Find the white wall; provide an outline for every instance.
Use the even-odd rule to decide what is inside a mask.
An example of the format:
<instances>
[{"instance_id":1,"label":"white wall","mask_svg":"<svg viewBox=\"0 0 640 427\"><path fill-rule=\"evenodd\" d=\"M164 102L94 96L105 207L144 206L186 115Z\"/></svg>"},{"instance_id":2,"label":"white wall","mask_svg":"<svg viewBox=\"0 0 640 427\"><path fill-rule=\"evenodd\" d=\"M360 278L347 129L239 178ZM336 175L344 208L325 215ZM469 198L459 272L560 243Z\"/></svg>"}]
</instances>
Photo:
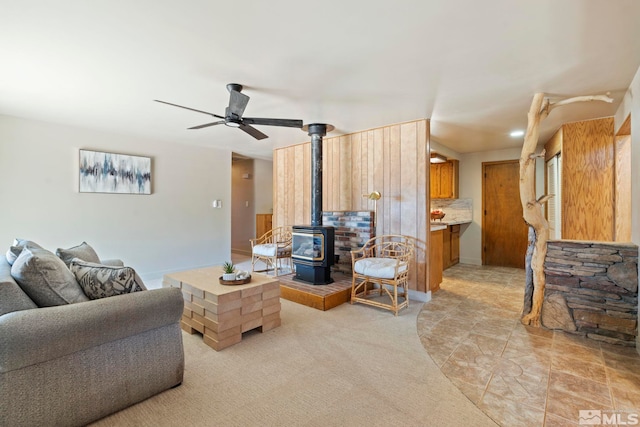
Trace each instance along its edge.
<instances>
[{"instance_id":1,"label":"white wall","mask_svg":"<svg viewBox=\"0 0 640 427\"><path fill-rule=\"evenodd\" d=\"M53 251L59 247L70 247L86 241L95 248L101 258L122 258L127 265L134 267L144 279L155 279L168 272L221 263L230 258L230 175L231 153L221 150L167 143L5 116L0 116L0 195L2 202L0 210L0 252L4 253L15 237L30 239ZM152 195L92 194L78 192L78 152L79 148L152 157ZM213 199L223 199L223 209L212 209Z\"/></svg>"},{"instance_id":2,"label":"white wall","mask_svg":"<svg viewBox=\"0 0 640 427\"><path fill-rule=\"evenodd\" d=\"M471 224L461 224L460 253L460 263L482 265L482 163L507 160L516 160L520 158L521 148L510 149L489 151L461 154L459 166L460 198L471 198L473 202L473 220ZM540 195L544 185L544 162L540 159L536 164L536 187L538 195Z\"/></svg>"}]
</instances>

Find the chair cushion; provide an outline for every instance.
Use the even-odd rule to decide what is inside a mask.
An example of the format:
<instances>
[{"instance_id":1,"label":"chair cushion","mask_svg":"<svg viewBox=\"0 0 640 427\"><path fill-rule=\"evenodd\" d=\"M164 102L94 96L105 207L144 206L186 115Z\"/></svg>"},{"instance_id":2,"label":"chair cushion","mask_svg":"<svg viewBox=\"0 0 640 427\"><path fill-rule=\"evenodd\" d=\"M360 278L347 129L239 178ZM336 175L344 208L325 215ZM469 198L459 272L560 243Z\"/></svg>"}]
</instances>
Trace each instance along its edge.
<instances>
[{"instance_id":1,"label":"chair cushion","mask_svg":"<svg viewBox=\"0 0 640 427\"><path fill-rule=\"evenodd\" d=\"M253 247L253 255L268 256L272 257L277 255L275 254L282 255L291 252L291 246L285 247L279 247L275 244L261 244Z\"/></svg>"},{"instance_id":2,"label":"chair cushion","mask_svg":"<svg viewBox=\"0 0 640 427\"><path fill-rule=\"evenodd\" d=\"M78 258L84 261L95 263L100 263L100 259L95 251L90 245L83 241L81 244L71 248L66 249L58 248L55 254L60 257L68 267L74 258Z\"/></svg>"},{"instance_id":3,"label":"chair cushion","mask_svg":"<svg viewBox=\"0 0 640 427\"><path fill-rule=\"evenodd\" d=\"M385 258L372 257L368 258L363 258L355 262L354 271L359 274L366 276L387 279L391 279L395 277L395 269L398 263L398 260L391 258ZM399 272L406 270L406 264L400 267Z\"/></svg>"},{"instance_id":4,"label":"chair cushion","mask_svg":"<svg viewBox=\"0 0 640 427\"><path fill-rule=\"evenodd\" d=\"M87 296L92 300L140 291L147 290L142 281L133 268L129 267L108 266L84 261L75 257L70 264L70 269Z\"/></svg>"},{"instance_id":5,"label":"chair cushion","mask_svg":"<svg viewBox=\"0 0 640 427\"><path fill-rule=\"evenodd\" d=\"M48 250L40 248L32 248L27 245L21 252L11 268L11 274L22 289L39 307L54 306L85 301L89 300L71 272L60 258Z\"/></svg>"}]
</instances>

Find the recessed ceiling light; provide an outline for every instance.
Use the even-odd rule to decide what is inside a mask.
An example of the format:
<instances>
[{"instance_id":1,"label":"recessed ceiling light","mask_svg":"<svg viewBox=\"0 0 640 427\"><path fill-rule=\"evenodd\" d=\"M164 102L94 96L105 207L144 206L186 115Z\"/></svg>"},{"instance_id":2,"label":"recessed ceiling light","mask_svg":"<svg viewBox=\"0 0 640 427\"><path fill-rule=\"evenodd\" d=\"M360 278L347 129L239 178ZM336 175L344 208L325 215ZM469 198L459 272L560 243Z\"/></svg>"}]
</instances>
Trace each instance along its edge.
<instances>
[{"instance_id":1,"label":"recessed ceiling light","mask_svg":"<svg viewBox=\"0 0 640 427\"><path fill-rule=\"evenodd\" d=\"M520 137L524 135L526 133L522 130L514 130L516 131L512 131L510 134L511 137Z\"/></svg>"}]
</instances>

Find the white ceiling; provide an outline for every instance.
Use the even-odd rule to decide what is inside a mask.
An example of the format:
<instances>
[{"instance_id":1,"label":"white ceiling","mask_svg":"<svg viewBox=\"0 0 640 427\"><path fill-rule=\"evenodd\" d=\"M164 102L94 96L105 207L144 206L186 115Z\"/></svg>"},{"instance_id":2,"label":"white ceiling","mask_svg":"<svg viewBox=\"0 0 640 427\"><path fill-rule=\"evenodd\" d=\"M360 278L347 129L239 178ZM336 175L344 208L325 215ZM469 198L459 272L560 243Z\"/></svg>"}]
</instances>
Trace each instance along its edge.
<instances>
[{"instance_id":1,"label":"white ceiling","mask_svg":"<svg viewBox=\"0 0 640 427\"><path fill-rule=\"evenodd\" d=\"M542 91L558 97L610 92L616 102L575 104L555 110L544 123L541 139L547 139L563 122L613 115L640 62L640 0L547 0L525 1L501 0L357 0L271 0L267 1L71 0L0 0L0 114L17 116L175 142L221 147L254 157L269 158L274 147L308 141L308 135L297 129L258 126L271 138L258 141L243 132L222 125L191 131L188 127L213 121L206 115L152 102L159 99L222 115L230 97L224 85L231 82L242 83L250 100L244 116L302 119L306 123L322 122L336 125L332 136L420 118L431 118L433 140L460 153L521 146L522 140L508 137L511 130L526 127L526 115L533 93Z\"/></svg>"}]
</instances>

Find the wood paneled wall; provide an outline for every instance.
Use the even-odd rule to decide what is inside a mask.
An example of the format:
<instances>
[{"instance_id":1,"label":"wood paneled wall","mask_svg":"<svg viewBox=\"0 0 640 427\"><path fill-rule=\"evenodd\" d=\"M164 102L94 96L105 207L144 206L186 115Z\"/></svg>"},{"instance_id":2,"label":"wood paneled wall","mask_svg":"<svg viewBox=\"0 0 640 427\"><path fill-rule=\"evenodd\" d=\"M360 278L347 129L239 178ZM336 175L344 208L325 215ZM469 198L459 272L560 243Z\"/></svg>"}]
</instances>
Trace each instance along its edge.
<instances>
[{"instance_id":1,"label":"wood paneled wall","mask_svg":"<svg viewBox=\"0 0 640 427\"><path fill-rule=\"evenodd\" d=\"M614 135L614 119L610 117L601 119L563 124L562 139L562 160L563 164L562 189L562 239L568 239L598 241L614 241L614 213L615 163L613 133Z\"/></svg>"},{"instance_id":2,"label":"wood paneled wall","mask_svg":"<svg viewBox=\"0 0 640 427\"><path fill-rule=\"evenodd\" d=\"M324 211L356 210L374 210L374 202L362 196L378 190L382 196L377 203L377 234L401 234L416 237L418 244L416 262L411 273L411 288L425 293L428 289L428 273L429 205L429 176L427 168L429 164L429 121L425 119L329 138L323 138L323 194L322 207ZM310 142L274 150L274 226L310 223L311 190L310 185L311 163Z\"/></svg>"}]
</instances>

